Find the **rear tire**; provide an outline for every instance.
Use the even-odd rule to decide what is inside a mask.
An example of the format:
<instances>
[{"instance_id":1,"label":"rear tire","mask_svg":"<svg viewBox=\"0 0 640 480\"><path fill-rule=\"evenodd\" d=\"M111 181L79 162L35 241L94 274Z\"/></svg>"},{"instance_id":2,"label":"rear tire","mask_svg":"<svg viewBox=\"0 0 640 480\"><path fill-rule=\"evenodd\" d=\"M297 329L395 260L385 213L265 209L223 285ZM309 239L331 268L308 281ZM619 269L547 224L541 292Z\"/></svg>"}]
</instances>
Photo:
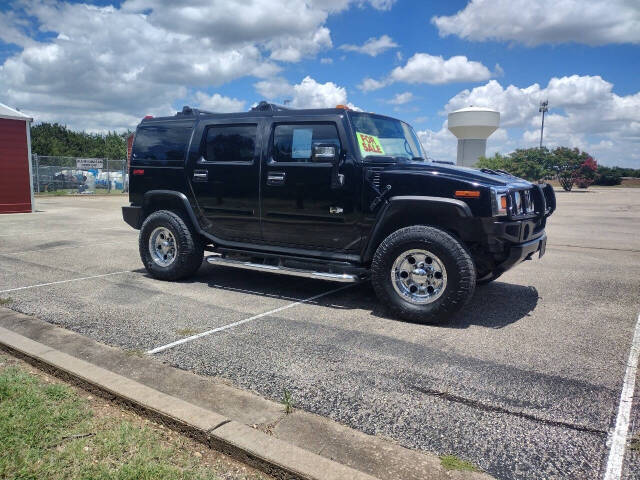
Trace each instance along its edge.
<instances>
[{"instance_id":1,"label":"rear tire","mask_svg":"<svg viewBox=\"0 0 640 480\"><path fill-rule=\"evenodd\" d=\"M400 318L418 323L431 324L443 322L467 303L473 295L476 282L476 274L475 265L469 252L462 244L449 234L434 227L422 226L412 226L398 230L387 237L379 246L372 261L371 278L373 287L380 301L394 314Z\"/></svg>"},{"instance_id":2,"label":"rear tire","mask_svg":"<svg viewBox=\"0 0 640 480\"><path fill-rule=\"evenodd\" d=\"M145 220L140 230L139 241L139 250L142 261L149 274L158 279L172 281L186 278L196 273L202 263L204 255L203 243L197 232L177 212L166 210L159 210L149 215Z\"/></svg>"}]
</instances>

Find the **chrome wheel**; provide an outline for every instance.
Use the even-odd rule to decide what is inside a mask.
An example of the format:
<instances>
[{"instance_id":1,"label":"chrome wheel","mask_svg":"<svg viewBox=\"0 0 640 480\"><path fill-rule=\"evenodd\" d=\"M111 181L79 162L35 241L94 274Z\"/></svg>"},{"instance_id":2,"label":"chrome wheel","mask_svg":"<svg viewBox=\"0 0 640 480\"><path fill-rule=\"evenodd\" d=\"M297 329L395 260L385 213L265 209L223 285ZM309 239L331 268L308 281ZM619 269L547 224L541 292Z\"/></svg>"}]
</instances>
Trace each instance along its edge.
<instances>
[{"instance_id":1,"label":"chrome wheel","mask_svg":"<svg viewBox=\"0 0 640 480\"><path fill-rule=\"evenodd\" d=\"M396 258L391 270L391 279L394 289L402 298L414 304L428 304L438 299L446 289L447 281L446 270L442 261L435 255L427 250L415 249L404 252Z\"/></svg>"},{"instance_id":2,"label":"chrome wheel","mask_svg":"<svg viewBox=\"0 0 640 480\"><path fill-rule=\"evenodd\" d=\"M152 260L159 266L164 267L168 267L175 261L177 254L177 246L175 238L172 232L168 229L164 227L157 227L152 232L149 238L149 250Z\"/></svg>"}]
</instances>

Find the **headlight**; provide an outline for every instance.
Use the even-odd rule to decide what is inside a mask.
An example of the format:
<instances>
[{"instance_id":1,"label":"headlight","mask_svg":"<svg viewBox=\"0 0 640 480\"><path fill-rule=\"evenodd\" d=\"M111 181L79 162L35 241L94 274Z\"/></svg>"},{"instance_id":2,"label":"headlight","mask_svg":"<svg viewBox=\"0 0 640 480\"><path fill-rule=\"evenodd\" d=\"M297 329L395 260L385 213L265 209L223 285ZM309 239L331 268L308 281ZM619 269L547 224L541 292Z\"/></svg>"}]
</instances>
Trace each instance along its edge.
<instances>
[{"instance_id":1,"label":"headlight","mask_svg":"<svg viewBox=\"0 0 640 480\"><path fill-rule=\"evenodd\" d=\"M491 197L492 203L493 216L507 216L508 198L508 190L504 189L491 188L492 193Z\"/></svg>"},{"instance_id":2,"label":"headlight","mask_svg":"<svg viewBox=\"0 0 640 480\"><path fill-rule=\"evenodd\" d=\"M535 206L532 199L531 194L531 190L524 191L525 208L525 212L528 213L533 213L535 210Z\"/></svg>"},{"instance_id":3,"label":"headlight","mask_svg":"<svg viewBox=\"0 0 640 480\"><path fill-rule=\"evenodd\" d=\"M514 214L518 215L519 214L523 213L522 210L522 196L520 192L514 192L515 205Z\"/></svg>"}]
</instances>

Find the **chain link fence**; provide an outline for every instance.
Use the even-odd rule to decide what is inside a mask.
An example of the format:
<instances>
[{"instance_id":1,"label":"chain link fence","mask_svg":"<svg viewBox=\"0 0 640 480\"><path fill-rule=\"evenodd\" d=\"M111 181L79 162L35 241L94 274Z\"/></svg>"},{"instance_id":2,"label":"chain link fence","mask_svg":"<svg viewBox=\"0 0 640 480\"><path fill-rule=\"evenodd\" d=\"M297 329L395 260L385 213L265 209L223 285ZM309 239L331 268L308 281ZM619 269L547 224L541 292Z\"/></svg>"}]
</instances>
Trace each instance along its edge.
<instances>
[{"instance_id":1,"label":"chain link fence","mask_svg":"<svg viewBox=\"0 0 640 480\"><path fill-rule=\"evenodd\" d=\"M34 154L32 166L34 193L38 195L96 194L120 194L128 192L129 178L126 159L116 160L112 159L42 156Z\"/></svg>"}]
</instances>

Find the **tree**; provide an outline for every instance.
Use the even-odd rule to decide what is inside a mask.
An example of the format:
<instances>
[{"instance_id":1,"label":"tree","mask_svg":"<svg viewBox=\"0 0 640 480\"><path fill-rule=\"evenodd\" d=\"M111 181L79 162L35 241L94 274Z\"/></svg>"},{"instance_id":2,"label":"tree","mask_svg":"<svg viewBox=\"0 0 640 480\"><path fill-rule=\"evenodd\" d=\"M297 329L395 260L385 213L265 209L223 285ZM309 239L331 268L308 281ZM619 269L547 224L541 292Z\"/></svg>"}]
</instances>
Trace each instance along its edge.
<instances>
[{"instance_id":1,"label":"tree","mask_svg":"<svg viewBox=\"0 0 640 480\"><path fill-rule=\"evenodd\" d=\"M597 173L597 162L593 158L589 156L579 167L576 172L576 183L579 188L587 188L593 183L596 178Z\"/></svg>"},{"instance_id":2,"label":"tree","mask_svg":"<svg viewBox=\"0 0 640 480\"><path fill-rule=\"evenodd\" d=\"M552 156L547 148L532 148L530 149L518 149L506 156L497 153L492 157L480 157L477 164L478 168L487 168L495 170L504 170L518 177L524 178L531 181L535 181L547 177L552 173L551 166L553 163Z\"/></svg>"},{"instance_id":3,"label":"tree","mask_svg":"<svg viewBox=\"0 0 640 480\"><path fill-rule=\"evenodd\" d=\"M33 152L41 156L60 156L115 159L126 159L128 131L124 133L109 132L105 135L92 133L73 131L61 124L44 122L31 127L32 148Z\"/></svg>"},{"instance_id":4,"label":"tree","mask_svg":"<svg viewBox=\"0 0 640 480\"><path fill-rule=\"evenodd\" d=\"M553 150L554 165L553 168L557 173L558 179L562 187L566 191L570 191L576 182L580 179L580 185L585 185L580 188L587 188L594 177L590 177L591 166L586 166L584 170L580 167L589 159L595 163L595 161L588 153L581 151L578 148L558 147ZM595 168L592 173L595 173Z\"/></svg>"},{"instance_id":5,"label":"tree","mask_svg":"<svg viewBox=\"0 0 640 480\"><path fill-rule=\"evenodd\" d=\"M634 170L632 169L622 169L618 167L612 167L598 166L597 170L597 174L593 185L609 186L620 185L622 181L622 175L621 171L626 170Z\"/></svg>"},{"instance_id":6,"label":"tree","mask_svg":"<svg viewBox=\"0 0 640 480\"><path fill-rule=\"evenodd\" d=\"M580 188L586 188L592 184L599 185L619 185L622 177L640 177L640 169L598 166L596 161L591 155L577 148L558 147L552 151L545 148L518 149L506 155L498 153L491 157L480 157L477 163L477 168L486 168L506 171L516 176L532 181L556 177L565 190L570 191L575 184Z\"/></svg>"},{"instance_id":7,"label":"tree","mask_svg":"<svg viewBox=\"0 0 640 480\"><path fill-rule=\"evenodd\" d=\"M501 170L505 171L510 172L514 169L513 162L509 156L505 156L500 154L501 153L497 153L492 157L487 157L483 156L479 157L477 164L476 163L477 168L486 168L494 170Z\"/></svg>"}]
</instances>

